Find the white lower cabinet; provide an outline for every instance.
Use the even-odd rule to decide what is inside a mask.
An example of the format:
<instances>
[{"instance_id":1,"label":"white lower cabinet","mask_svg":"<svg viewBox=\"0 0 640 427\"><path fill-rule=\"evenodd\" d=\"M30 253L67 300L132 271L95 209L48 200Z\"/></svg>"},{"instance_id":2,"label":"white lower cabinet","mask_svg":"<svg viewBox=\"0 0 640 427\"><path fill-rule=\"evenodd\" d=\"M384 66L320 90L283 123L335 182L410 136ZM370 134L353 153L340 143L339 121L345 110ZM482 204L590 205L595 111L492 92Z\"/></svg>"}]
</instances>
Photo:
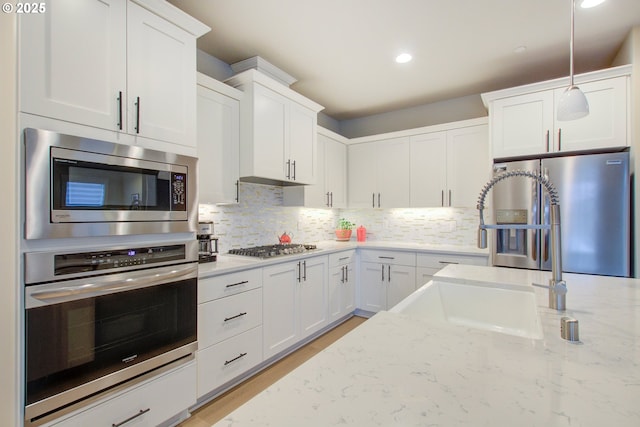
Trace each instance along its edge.
<instances>
[{"instance_id":1,"label":"white lower cabinet","mask_svg":"<svg viewBox=\"0 0 640 427\"><path fill-rule=\"evenodd\" d=\"M329 323L337 320L351 313L355 310L355 286L356 282L355 271L355 250L350 250L329 255L329 281L328 292L329 314Z\"/></svg>"},{"instance_id":2,"label":"white lower cabinet","mask_svg":"<svg viewBox=\"0 0 640 427\"><path fill-rule=\"evenodd\" d=\"M361 254L360 275L360 301L359 308L365 311L376 312L389 309L416 290L416 252L404 252L369 250L362 250Z\"/></svg>"},{"instance_id":3,"label":"white lower cabinet","mask_svg":"<svg viewBox=\"0 0 640 427\"><path fill-rule=\"evenodd\" d=\"M265 267L263 273L263 354L265 360L294 345L311 334L318 331L328 324L328 305L327 301L328 267L327 256L318 256L292 262Z\"/></svg>"},{"instance_id":4,"label":"white lower cabinet","mask_svg":"<svg viewBox=\"0 0 640 427\"><path fill-rule=\"evenodd\" d=\"M196 379L196 365L194 361L188 363L132 388L126 392L100 402L96 405L48 426L63 427L110 426L123 426L150 427L159 425L184 411L196 403L195 389Z\"/></svg>"},{"instance_id":5,"label":"white lower cabinet","mask_svg":"<svg viewBox=\"0 0 640 427\"><path fill-rule=\"evenodd\" d=\"M199 280L198 299L198 339L199 349L196 354L198 367L197 386L197 398L202 397L245 373L262 362L262 306L263 302L262 269L258 268Z\"/></svg>"},{"instance_id":6,"label":"white lower cabinet","mask_svg":"<svg viewBox=\"0 0 640 427\"><path fill-rule=\"evenodd\" d=\"M432 280L434 275L440 270L450 264L458 264L477 265L484 266L488 265L488 255L447 254L431 253L417 253L416 284L418 288Z\"/></svg>"}]
</instances>

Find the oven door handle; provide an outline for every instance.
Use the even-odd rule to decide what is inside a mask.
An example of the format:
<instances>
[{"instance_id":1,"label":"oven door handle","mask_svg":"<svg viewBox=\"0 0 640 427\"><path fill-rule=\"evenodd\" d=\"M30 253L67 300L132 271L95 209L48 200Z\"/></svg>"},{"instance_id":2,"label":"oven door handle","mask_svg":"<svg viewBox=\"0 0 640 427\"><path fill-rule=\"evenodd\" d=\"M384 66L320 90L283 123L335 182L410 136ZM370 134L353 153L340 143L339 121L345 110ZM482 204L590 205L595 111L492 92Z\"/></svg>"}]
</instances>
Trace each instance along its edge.
<instances>
[{"instance_id":1,"label":"oven door handle","mask_svg":"<svg viewBox=\"0 0 640 427\"><path fill-rule=\"evenodd\" d=\"M188 279L197 278L198 263L185 264L113 274L104 276L76 279L66 282L61 282L27 287L25 305L27 309L37 307L95 297L108 294L154 286Z\"/></svg>"}]
</instances>

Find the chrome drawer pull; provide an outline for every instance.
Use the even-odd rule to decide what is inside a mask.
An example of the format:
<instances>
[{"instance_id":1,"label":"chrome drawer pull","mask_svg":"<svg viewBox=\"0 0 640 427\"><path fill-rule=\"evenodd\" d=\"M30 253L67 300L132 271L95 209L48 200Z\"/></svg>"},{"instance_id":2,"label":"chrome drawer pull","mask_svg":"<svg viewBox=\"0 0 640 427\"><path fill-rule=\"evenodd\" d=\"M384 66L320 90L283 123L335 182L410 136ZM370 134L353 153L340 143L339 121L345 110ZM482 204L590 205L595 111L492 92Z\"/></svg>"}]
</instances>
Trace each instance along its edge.
<instances>
[{"instance_id":1,"label":"chrome drawer pull","mask_svg":"<svg viewBox=\"0 0 640 427\"><path fill-rule=\"evenodd\" d=\"M378 256L379 259L391 259L391 260L395 259L395 257L387 256Z\"/></svg>"},{"instance_id":2,"label":"chrome drawer pull","mask_svg":"<svg viewBox=\"0 0 640 427\"><path fill-rule=\"evenodd\" d=\"M236 357L230 360L226 361L225 360L224 366L225 366L247 355L248 353L244 352L246 353L241 353Z\"/></svg>"},{"instance_id":3,"label":"chrome drawer pull","mask_svg":"<svg viewBox=\"0 0 640 427\"><path fill-rule=\"evenodd\" d=\"M150 411L150 408L149 408L142 410L142 409L136 414L119 423L115 424L116 423L112 423L112 427L118 427L122 426L132 420Z\"/></svg>"},{"instance_id":4,"label":"chrome drawer pull","mask_svg":"<svg viewBox=\"0 0 640 427\"><path fill-rule=\"evenodd\" d=\"M447 261L437 261L441 264L459 264L459 262Z\"/></svg>"},{"instance_id":5,"label":"chrome drawer pull","mask_svg":"<svg viewBox=\"0 0 640 427\"><path fill-rule=\"evenodd\" d=\"M244 281L242 281L237 283L226 285L226 288L228 288L241 285L246 284L249 282L246 280Z\"/></svg>"},{"instance_id":6,"label":"chrome drawer pull","mask_svg":"<svg viewBox=\"0 0 640 427\"><path fill-rule=\"evenodd\" d=\"M227 318L224 319L224 323L225 322L241 317L248 314L246 313L248 312L242 312L234 316Z\"/></svg>"}]
</instances>

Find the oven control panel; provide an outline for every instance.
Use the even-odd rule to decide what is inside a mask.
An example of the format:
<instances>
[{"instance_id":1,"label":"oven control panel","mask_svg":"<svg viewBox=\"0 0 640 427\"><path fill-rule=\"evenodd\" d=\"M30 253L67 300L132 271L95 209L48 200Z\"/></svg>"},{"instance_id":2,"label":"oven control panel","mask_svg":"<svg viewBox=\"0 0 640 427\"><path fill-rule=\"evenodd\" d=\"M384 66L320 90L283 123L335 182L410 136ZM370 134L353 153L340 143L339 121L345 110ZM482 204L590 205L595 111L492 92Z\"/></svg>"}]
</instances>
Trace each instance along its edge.
<instances>
[{"instance_id":1,"label":"oven control panel","mask_svg":"<svg viewBox=\"0 0 640 427\"><path fill-rule=\"evenodd\" d=\"M98 270L106 270L127 267L134 267L170 261L180 261L185 259L185 245L164 245L166 246L141 247L113 250L109 250L62 254L56 254L54 257L54 275L58 276L86 272L92 272Z\"/></svg>"}]
</instances>

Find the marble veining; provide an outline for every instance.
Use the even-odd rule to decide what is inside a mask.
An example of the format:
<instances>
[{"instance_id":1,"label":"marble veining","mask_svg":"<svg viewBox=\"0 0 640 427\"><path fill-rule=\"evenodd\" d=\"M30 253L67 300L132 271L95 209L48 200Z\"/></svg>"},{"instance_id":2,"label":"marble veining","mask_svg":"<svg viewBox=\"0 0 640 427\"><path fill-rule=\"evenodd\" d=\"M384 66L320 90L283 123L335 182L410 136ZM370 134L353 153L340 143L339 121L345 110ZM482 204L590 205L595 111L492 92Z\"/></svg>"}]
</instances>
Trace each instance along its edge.
<instances>
[{"instance_id":1,"label":"marble veining","mask_svg":"<svg viewBox=\"0 0 640 427\"><path fill-rule=\"evenodd\" d=\"M419 320L397 313L382 311L219 422L216 426L491 426L640 426L640 280L566 274L568 288L567 313L559 313L547 307L547 289L534 287L545 338L530 339L453 325ZM550 273L487 267L450 265L438 274L439 280L490 281L528 286L533 282L547 283ZM567 314L580 320L581 343L576 344L561 340L559 332L560 317Z\"/></svg>"}]
</instances>

